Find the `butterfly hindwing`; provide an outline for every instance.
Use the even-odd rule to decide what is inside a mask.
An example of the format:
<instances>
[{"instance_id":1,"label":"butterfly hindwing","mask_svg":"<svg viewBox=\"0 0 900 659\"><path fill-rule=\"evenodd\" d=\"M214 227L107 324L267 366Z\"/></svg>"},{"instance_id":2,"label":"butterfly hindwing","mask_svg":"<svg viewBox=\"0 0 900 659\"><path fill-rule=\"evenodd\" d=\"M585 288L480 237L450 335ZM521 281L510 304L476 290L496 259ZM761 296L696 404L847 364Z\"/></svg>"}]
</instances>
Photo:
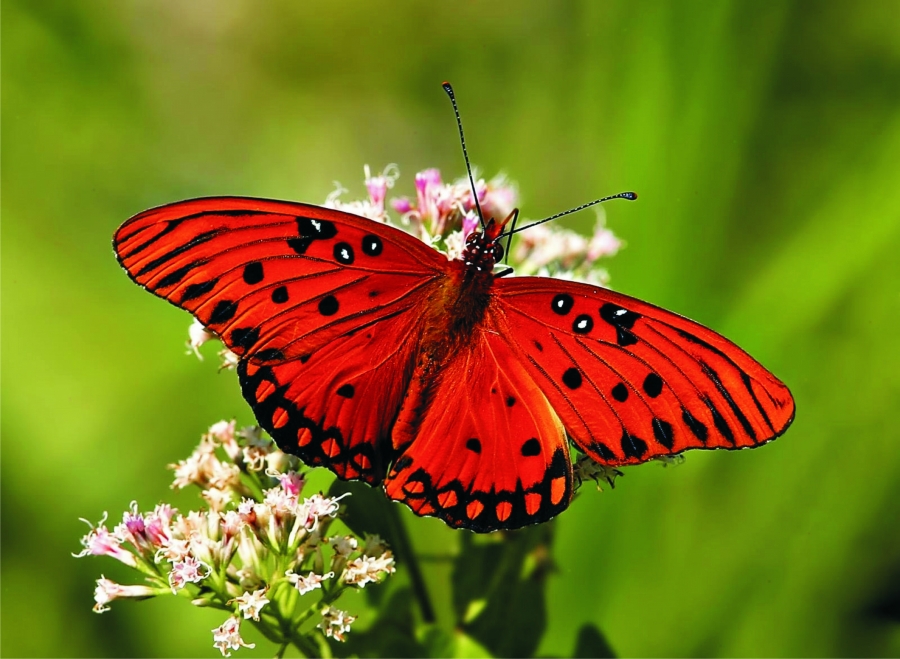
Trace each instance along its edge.
<instances>
[{"instance_id":1,"label":"butterfly hindwing","mask_svg":"<svg viewBox=\"0 0 900 659\"><path fill-rule=\"evenodd\" d=\"M393 432L395 449L401 450L384 484L388 496L408 504L417 514L438 516L452 526L481 531L516 528L550 519L568 506L572 493L572 474L564 430L549 404L505 339L490 325L481 326L437 374L428 373L428 366L420 364L413 378L414 383Z\"/></svg>"},{"instance_id":2,"label":"butterfly hindwing","mask_svg":"<svg viewBox=\"0 0 900 659\"><path fill-rule=\"evenodd\" d=\"M242 391L263 428L271 435L282 450L298 456L309 465L326 466L343 479L360 479L375 485L382 480L390 454L390 430L410 380L421 323L419 316L410 310L387 319L381 319L376 326L367 327L335 340L304 357L275 364L257 364L250 360L241 360L238 370Z\"/></svg>"},{"instance_id":3,"label":"butterfly hindwing","mask_svg":"<svg viewBox=\"0 0 900 659\"><path fill-rule=\"evenodd\" d=\"M121 226L114 238L114 246L121 264L138 284L192 313L236 354L272 362L300 357L359 326L397 313L399 309L413 307L426 285L442 275L447 259L406 233L392 227L335 210L295 203L244 198L222 197L179 202L140 213Z\"/></svg>"},{"instance_id":4,"label":"butterfly hindwing","mask_svg":"<svg viewBox=\"0 0 900 659\"><path fill-rule=\"evenodd\" d=\"M498 280L494 293L510 326L516 328L511 335L530 373L547 396L574 441L594 459L610 465L633 464L692 448L740 448L758 446L782 434L793 419L794 405L789 391L781 382L737 346L711 330L671 312L609 290L575 282L532 277Z\"/></svg>"}]
</instances>

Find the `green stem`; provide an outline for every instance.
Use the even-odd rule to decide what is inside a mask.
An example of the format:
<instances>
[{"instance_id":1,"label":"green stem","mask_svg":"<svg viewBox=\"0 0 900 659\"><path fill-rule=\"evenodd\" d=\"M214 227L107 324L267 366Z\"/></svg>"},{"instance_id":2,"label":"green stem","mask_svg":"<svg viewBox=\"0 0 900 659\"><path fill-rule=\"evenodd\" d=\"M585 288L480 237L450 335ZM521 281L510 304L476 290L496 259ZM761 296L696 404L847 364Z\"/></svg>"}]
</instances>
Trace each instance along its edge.
<instances>
[{"instance_id":1,"label":"green stem","mask_svg":"<svg viewBox=\"0 0 900 659\"><path fill-rule=\"evenodd\" d=\"M404 523L399 513L399 505L391 504L386 507L388 520L395 546L393 548L399 562L405 565L409 572L413 590L418 601L420 610L423 620L427 623L434 623L436 619L427 588L411 540Z\"/></svg>"}]
</instances>

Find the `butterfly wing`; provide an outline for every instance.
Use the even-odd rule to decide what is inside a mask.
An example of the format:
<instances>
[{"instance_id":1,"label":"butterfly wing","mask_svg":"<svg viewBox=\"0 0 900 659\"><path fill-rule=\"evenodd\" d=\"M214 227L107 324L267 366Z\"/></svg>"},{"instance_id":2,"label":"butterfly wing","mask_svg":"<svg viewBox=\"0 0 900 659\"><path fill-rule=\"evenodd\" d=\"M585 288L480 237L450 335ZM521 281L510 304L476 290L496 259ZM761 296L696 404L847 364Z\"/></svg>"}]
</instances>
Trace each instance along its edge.
<instances>
[{"instance_id":1,"label":"butterfly wing","mask_svg":"<svg viewBox=\"0 0 900 659\"><path fill-rule=\"evenodd\" d=\"M421 326L421 310L434 285L445 276L446 258L409 235L391 227L339 211L295 203L230 197L193 200L151 209L127 221L115 234L114 245L121 264L138 284L192 313L242 359L238 369L242 390L260 422L283 450L300 456L306 463L327 466L342 477L377 482L384 476L391 427L408 384Z\"/></svg>"},{"instance_id":2,"label":"butterfly wing","mask_svg":"<svg viewBox=\"0 0 900 659\"><path fill-rule=\"evenodd\" d=\"M514 330L510 336L530 373L549 400L574 442L596 461L611 465L636 464L657 456L673 454L692 448L741 448L758 446L784 433L794 417L794 403L788 388L745 352L720 335L688 319L633 298L606 289L575 282L535 277L500 279L495 285L496 307Z\"/></svg>"},{"instance_id":3,"label":"butterfly wing","mask_svg":"<svg viewBox=\"0 0 900 659\"><path fill-rule=\"evenodd\" d=\"M304 356L361 325L371 324L414 306L425 288L445 273L447 259L420 241L395 228L339 211L297 203L245 198L221 197L178 202L143 212L124 223L114 235L114 248L121 264L136 283L191 313L238 355L274 362Z\"/></svg>"},{"instance_id":4,"label":"butterfly wing","mask_svg":"<svg viewBox=\"0 0 900 659\"><path fill-rule=\"evenodd\" d=\"M359 479L374 485L382 480L391 452L390 430L408 387L421 330L421 319L415 311L409 310L390 318L379 318L378 322L335 340L304 357L283 362L258 364L250 360L242 360L237 367L242 391L260 423L282 449L298 456L308 465L328 467L343 479Z\"/></svg>"},{"instance_id":5,"label":"butterfly wing","mask_svg":"<svg viewBox=\"0 0 900 659\"><path fill-rule=\"evenodd\" d=\"M387 495L410 506L416 514L438 516L452 526L481 532L516 528L550 519L568 506L572 492L572 473L564 430L548 401L502 334L504 329L487 321L468 338L446 365L433 374L425 361L414 373L412 386L393 431L394 447L401 452L384 482Z\"/></svg>"}]
</instances>

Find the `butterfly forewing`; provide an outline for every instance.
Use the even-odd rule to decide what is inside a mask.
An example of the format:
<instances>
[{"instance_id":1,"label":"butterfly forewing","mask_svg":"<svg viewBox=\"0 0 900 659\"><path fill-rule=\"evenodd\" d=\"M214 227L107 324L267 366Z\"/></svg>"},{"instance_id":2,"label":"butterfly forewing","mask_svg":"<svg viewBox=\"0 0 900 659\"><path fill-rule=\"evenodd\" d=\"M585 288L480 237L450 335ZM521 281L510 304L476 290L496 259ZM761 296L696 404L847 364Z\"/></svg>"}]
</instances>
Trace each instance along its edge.
<instances>
[{"instance_id":1,"label":"butterfly forewing","mask_svg":"<svg viewBox=\"0 0 900 659\"><path fill-rule=\"evenodd\" d=\"M598 462L615 465L640 463L656 456L676 453L692 448L738 448L758 446L783 433L793 418L794 403L786 387L741 349L714 332L690 320L629 297L586 284L542 278L524 277L498 281L495 288L496 304L516 331L509 333L531 375L545 393L574 441Z\"/></svg>"},{"instance_id":2,"label":"butterfly forewing","mask_svg":"<svg viewBox=\"0 0 900 659\"><path fill-rule=\"evenodd\" d=\"M446 269L446 258L400 230L343 212L308 205L265 200L223 197L185 201L146 211L126 222L117 232L113 242L120 262L137 284L191 312L235 352L262 361L279 361L303 356L358 327L390 316L417 303L417 296Z\"/></svg>"}]
</instances>

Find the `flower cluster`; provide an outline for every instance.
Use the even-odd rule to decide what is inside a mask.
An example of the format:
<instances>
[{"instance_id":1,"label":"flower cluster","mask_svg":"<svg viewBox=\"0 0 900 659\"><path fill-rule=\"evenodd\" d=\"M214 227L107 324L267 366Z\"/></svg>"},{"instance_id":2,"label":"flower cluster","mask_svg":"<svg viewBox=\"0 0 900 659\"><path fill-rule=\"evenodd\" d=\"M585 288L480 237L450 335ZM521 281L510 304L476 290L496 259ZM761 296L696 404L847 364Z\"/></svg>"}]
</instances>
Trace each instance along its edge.
<instances>
[{"instance_id":1,"label":"flower cluster","mask_svg":"<svg viewBox=\"0 0 900 659\"><path fill-rule=\"evenodd\" d=\"M295 458L279 451L255 426L237 431L234 420L213 424L189 458L169 466L176 472L172 488L198 486L209 508L183 514L165 503L141 514L136 502L124 513L122 522L109 529L105 517L82 538L83 550L76 556L109 556L142 573L146 584L122 585L101 576L95 588L95 612L105 612L114 599L137 599L169 594L188 596L195 605L219 608L231 616L213 632L214 644L225 656L241 647L253 647L240 637L241 622L248 619L269 638L302 646L316 641L300 638L299 626L315 614L322 616L318 627L324 635L341 641L355 618L332 606L344 590L378 582L395 571L393 555L377 535L361 539L345 533L328 533L339 513L341 497L327 497L317 493L303 497L304 480ZM296 596L319 591L320 599L310 604Z\"/></svg>"}]
</instances>

